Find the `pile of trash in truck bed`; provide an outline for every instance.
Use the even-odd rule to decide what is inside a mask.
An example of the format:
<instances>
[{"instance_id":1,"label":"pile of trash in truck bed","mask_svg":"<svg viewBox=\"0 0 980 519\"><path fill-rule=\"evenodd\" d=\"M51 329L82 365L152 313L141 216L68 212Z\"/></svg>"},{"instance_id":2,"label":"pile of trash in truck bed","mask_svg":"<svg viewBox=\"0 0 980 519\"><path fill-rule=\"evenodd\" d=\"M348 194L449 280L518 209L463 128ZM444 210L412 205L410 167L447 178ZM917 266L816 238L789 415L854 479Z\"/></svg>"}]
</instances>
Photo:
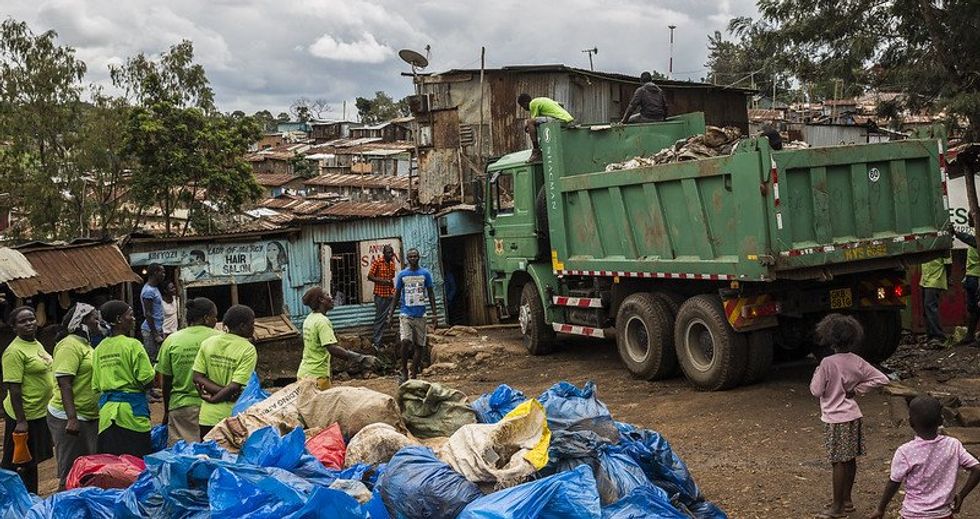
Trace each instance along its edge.
<instances>
[{"instance_id":1,"label":"pile of trash in truck bed","mask_svg":"<svg viewBox=\"0 0 980 519\"><path fill-rule=\"evenodd\" d=\"M649 157L638 156L628 160L607 165L605 171L614 171L631 169L648 166L695 160L728 155L732 153L743 136L741 130L736 127L724 127L706 126L705 133L696 135L686 139L680 139L670 146ZM798 141L782 142L783 149L800 149L809 147L806 143Z\"/></svg>"},{"instance_id":2,"label":"pile of trash in truck bed","mask_svg":"<svg viewBox=\"0 0 980 519\"><path fill-rule=\"evenodd\" d=\"M79 487L41 500L27 492L15 473L0 470L0 518L273 518L277 519L348 518L440 518L491 519L576 518L616 519L637 518L720 519L728 516L704 497L686 467L659 433L615 421L590 381L582 389L561 381L534 399L504 384L470 403L462 392L434 383L413 379L400 386L396 397L359 387L337 387L320 392L313 381L299 381L267 396L254 379L243 392L233 416L216 426L201 444L179 442L144 458L145 468L138 473L129 468L142 460L119 458L128 470L115 470L116 479L90 477L86 480L114 486L131 471L135 480L124 488ZM101 455L97 463L82 457L73 469L99 471L115 463Z\"/></svg>"}]
</instances>

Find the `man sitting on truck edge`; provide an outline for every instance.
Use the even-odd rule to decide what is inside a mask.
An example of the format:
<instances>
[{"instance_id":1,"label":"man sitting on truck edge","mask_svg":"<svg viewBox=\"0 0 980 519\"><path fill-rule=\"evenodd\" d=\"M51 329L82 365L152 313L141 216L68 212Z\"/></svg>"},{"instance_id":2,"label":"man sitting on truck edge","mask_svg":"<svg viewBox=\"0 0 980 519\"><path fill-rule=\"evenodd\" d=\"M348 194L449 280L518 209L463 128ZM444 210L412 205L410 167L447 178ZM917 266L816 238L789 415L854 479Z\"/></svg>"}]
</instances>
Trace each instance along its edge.
<instances>
[{"instance_id":1,"label":"man sitting on truck edge","mask_svg":"<svg viewBox=\"0 0 980 519\"><path fill-rule=\"evenodd\" d=\"M621 120L621 124L657 122L664 121L668 115L667 101L660 87L652 81L652 75L648 72L644 72L639 76L643 84L635 90L631 100Z\"/></svg>"},{"instance_id":2,"label":"man sitting on truck edge","mask_svg":"<svg viewBox=\"0 0 980 519\"><path fill-rule=\"evenodd\" d=\"M532 143L532 153L527 162L536 162L542 159L537 133L537 126L554 120L568 124L574 119L558 102L546 97L540 97L532 98L528 93L523 93L518 96L517 103L520 107L530 112L529 118L525 122L525 130L530 136Z\"/></svg>"},{"instance_id":3,"label":"man sitting on truck edge","mask_svg":"<svg viewBox=\"0 0 980 519\"><path fill-rule=\"evenodd\" d=\"M976 238L971 234L954 230L955 237L970 247L967 251L965 272L963 284L966 295L966 309L968 314L967 333L959 344L964 345L976 345L976 338L977 324L980 319L980 285L980 254L978 254ZM970 228L974 229L974 215L971 211L967 217Z\"/></svg>"}]
</instances>

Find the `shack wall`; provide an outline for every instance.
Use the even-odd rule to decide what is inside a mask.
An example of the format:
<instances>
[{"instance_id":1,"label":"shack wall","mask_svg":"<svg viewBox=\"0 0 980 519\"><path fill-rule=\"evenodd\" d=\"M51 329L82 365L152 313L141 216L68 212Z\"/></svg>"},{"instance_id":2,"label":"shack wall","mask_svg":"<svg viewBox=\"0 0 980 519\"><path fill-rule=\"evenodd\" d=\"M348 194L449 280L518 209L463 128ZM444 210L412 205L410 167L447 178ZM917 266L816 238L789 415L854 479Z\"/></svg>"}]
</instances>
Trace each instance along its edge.
<instances>
[{"instance_id":1,"label":"shack wall","mask_svg":"<svg viewBox=\"0 0 980 519\"><path fill-rule=\"evenodd\" d=\"M284 287L286 304L291 320L300 328L309 311L302 303L302 295L309 289L323 282L323 245L379 240L387 238L401 238L402 249L395 252L401 259L409 248L418 248L421 255L421 265L432 273L440 323L445 323L444 284L440 261L439 234L436 220L430 215L414 214L396 217L371 218L305 225L290 242L289 287ZM371 326L374 320L375 310L373 303L340 305L327 314L337 331L364 330Z\"/></svg>"}]
</instances>

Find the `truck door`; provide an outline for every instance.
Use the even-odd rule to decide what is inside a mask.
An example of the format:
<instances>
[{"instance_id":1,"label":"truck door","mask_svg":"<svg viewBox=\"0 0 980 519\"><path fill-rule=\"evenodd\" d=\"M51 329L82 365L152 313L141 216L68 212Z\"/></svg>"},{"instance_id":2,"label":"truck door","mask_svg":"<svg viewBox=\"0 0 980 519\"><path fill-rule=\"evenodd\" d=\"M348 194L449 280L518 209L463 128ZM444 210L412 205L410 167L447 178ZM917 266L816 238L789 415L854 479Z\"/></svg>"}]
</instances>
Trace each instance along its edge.
<instances>
[{"instance_id":1,"label":"truck door","mask_svg":"<svg viewBox=\"0 0 980 519\"><path fill-rule=\"evenodd\" d=\"M487 248L491 269L505 272L520 268L510 263L535 259L540 252L535 231L534 206L534 189L529 165L491 173L488 206Z\"/></svg>"}]
</instances>

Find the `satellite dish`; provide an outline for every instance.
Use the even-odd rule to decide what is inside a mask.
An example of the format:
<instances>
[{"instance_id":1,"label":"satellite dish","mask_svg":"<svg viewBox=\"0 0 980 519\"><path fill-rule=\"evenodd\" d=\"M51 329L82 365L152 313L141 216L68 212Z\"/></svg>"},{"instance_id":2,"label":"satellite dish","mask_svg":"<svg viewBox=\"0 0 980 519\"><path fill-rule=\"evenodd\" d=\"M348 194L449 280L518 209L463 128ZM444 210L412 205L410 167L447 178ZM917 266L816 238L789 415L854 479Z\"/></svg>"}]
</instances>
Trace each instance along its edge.
<instances>
[{"instance_id":1,"label":"satellite dish","mask_svg":"<svg viewBox=\"0 0 980 519\"><path fill-rule=\"evenodd\" d=\"M428 59L420 53L410 49L403 49L398 52L399 57L414 68L423 69L429 65Z\"/></svg>"}]
</instances>

